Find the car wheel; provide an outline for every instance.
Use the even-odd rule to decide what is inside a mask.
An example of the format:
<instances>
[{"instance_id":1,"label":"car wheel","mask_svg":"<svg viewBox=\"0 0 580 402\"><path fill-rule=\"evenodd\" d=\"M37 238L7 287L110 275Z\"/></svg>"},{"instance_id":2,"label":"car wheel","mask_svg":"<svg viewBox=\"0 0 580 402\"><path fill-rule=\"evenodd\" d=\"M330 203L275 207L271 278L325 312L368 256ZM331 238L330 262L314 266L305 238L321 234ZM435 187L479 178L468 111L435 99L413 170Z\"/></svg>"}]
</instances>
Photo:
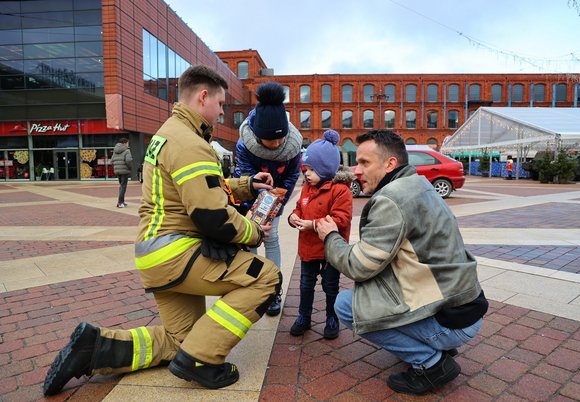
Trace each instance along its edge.
<instances>
[{"instance_id":1,"label":"car wheel","mask_svg":"<svg viewBox=\"0 0 580 402\"><path fill-rule=\"evenodd\" d=\"M351 183L350 188L352 195L355 198L359 196L361 192L361 185L358 181L354 180Z\"/></svg>"},{"instance_id":2,"label":"car wheel","mask_svg":"<svg viewBox=\"0 0 580 402\"><path fill-rule=\"evenodd\" d=\"M441 197L446 198L450 195L453 189L452 185L448 180L442 179L438 179L433 182L433 185L435 189L441 196Z\"/></svg>"}]
</instances>

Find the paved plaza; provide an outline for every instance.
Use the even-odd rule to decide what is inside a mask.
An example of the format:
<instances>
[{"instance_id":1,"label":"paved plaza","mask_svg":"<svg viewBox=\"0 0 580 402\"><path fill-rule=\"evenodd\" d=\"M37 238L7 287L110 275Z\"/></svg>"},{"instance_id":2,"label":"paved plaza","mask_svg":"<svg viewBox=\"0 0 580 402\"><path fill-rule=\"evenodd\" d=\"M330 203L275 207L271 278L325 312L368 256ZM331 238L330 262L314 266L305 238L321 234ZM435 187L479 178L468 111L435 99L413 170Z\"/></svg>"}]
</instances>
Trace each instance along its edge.
<instances>
[{"instance_id":1,"label":"paved plaza","mask_svg":"<svg viewBox=\"0 0 580 402\"><path fill-rule=\"evenodd\" d=\"M227 359L239 366L241 377L238 383L220 390L208 390L173 376L164 366L122 376L94 376L71 381L62 393L46 400L65 401L385 401L580 401L580 184L555 185L526 180L506 180L468 177L466 185L446 201L455 213L468 249L477 256L479 277L490 304L481 332L470 344L460 348L457 358L463 374L436 392L418 398L393 392L385 383L390 374L407 368L401 361L343 328L338 339L326 340L322 337L325 319L324 296L319 284L311 331L300 337L290 337L289 330L297 315L299 299L299 261L297 257L297 232L284 223L291 208L287 208L279 226L283 252L284 306L281 316L261 318ZM42 401L42 383L49 366L75 326L83 320L102 327L129 328L159 323L155 302L143 290L132 258L141 188L138 182L130 182L127 193L128 208L116 209L117 182L4 182L0 183L0 379L0 401ZM366 198L355 199L352 240L357 240L359 216ZM343 277L342 288L351 287L353 282ZM294 205L299 189L295 190L289 205ZM216 298L208 298L209 306Z\"/></svg>"}]
</instances>

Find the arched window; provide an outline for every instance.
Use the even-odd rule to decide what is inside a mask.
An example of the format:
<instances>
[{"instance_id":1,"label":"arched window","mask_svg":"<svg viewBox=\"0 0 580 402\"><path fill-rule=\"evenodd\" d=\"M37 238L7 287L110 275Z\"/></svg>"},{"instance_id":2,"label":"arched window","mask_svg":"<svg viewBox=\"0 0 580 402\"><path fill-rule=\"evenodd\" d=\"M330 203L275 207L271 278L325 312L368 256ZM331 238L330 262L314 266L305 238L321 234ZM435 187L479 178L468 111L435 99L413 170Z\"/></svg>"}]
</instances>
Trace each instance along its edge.
<instances>
[{"instance_id":1,"label":"arched window","mask_svg":"<svg viewBox=\"0 0 580 402\"><path fill-rule=\"evenodd\" d=\"M374 97L374 85L370 84L366 84L363 88L363 98L364 102L372 102Z\"/></svg>"},{"instance_id":2,"label":"arched window","mask_svg":"<svg viewBox=\"0 0 580 402\"><path fill-rule=\"evenodd\" d=\"M437 102L438 100L438 86L435 84L429 84L427 88L427 102Z\"/></svg>"},{"instance_id":3,"label":"arched window","mask_svg":"<svg viewBox=\"0 0 580 402\"><path fill-rule=\"evenodd\" d=\"M478 84L471 84L469 87L469 100L472 101L478 101L480 100L481 90L481 86Z\"/></svg>"},{"instance_id":4,"label":"arched window","mask_svg":"<svg viewBox=\"0 0 580 402\"><path fill-rule=\"evenodd\" d=\"M537 102L545 102L545 85L543 84L537 84L535 85L534 86L534 101Z\"/></svg>"},{"instance_id":5,"label":"arched window","mask_svg":"<svg viewBox=\"0 0 580 402\"><path fill-rule=\"evenodd\" d=\"M365 110L363 113L363 122L364 128L373 128L374 126L374 112L371 110Z\"/></svg>"},{"instance_id":6,"label":"arched window","mask_svg":"<svg viewBox=\"0 0 580 402\"><path fill-rule=\"evenodd\" d=\"M384 90L384 94L386 95L385 102L395 102L396 100L396 89L395 85L391 84L386 84Z\"/></svg>"},{"instance_id":7,"label":"arched window","mask_svg":"<svg viewBox=\"0 0 580 402\"><path fill-rule=\"evenodd\" d=\"M556 89L556 102L566 102L567 88L566 84L557 84Z\"/></svg>"},{"instance_id":8,"label":"arched window","mask_svg":"<svg viewBox=\"0 0 580 402\"><path fill-rule=\"evenodd\" d=\"M512 87L512 102L519 103L523 102L523 98L524 86L521 84L514 84Z\"/></svg>"},{"instance_id":9,"label":"arched window","mask_svg":"<svg viewBox=\"0 0 580 402\"><path fill-rule=\"evenodd\" d=\"M321 102L322 102L326 103L331 102L331 85L324 84L326 85L322 85L321 90Z\"/></svg>"},{"instance_id":10,"label":"arched window","mask_svg":"<svg viewBox=\"0 0 580 402\"><path fill-rule=\"evenodd\" d=\"M429 138L427 141L427 145L431 146L434 150L435 149L438 147L438 141L434 138Z\"/></svg>"},{"instance_id":11,"label":"arched window","mask_svg":"<svg viewBox=\"0 0 580 402\"><path fill-rule=\"evenodd\" d=\"M321 113L321 126L326 129L331 128L332 124L331 123L331 119L332 115L331 111L327 110L323 110Z\"/></svg>"},{"instance_id":12,"label":"arched window","mask_svg":"<svg viewBox=\"0 0 580 402\"><path fill-rule=\"evenodd\" d=\"M300 127L303 129L307 129L311 128L311 112L309 111L301 111L300 114Z\"/></svg>"},{"instance_id":13,"label":"arched window","mask_svg":"<svg viewBox=\"0 0 580 402\"><path fill-rule=\"evenodd\" d=\"M300 102L303 103L307 103L311 102L311 89L309 85L304 85L300 86Z\"/></svg>"},{"instance_id":14,"label":"arched window","mask_svg":"<svg viewBox=\"0 0 580 402\"><path fill-rule=\"evenodd\" d=\"M406 119L406 128L416 128L416 111L412 110L408 110L410 111L406 111L405 117Z\"/></svg>"},{"instance_id":15,"label":"arched window","mask_svg":"<svg viewBox=\"0 0 580 402\"><path fill-rule=\"evenodd\" d=\"M452 84L448 86L448 102L459 102L459 85L457 84Z\"/></svg>"},{"instance_id":16,"label":"arched window","mask_svg":"<svg viewBox=\"0 0 580 402\"><path fill-rule=\"evenodd\" d=\"M342 86L342 102L352 102L353 100L353 89L352 85L348 85L348 84Z\"/></svg>"},{"instance_id":17,"label":"arched window","mask_svg":"<svg viewBox=\"0 0 580 402\"><path fill-rule=\"evenodd\" d=\"M406 102L416 102L416 97L417 89L416 85L412 84L407 84L405 88L406 92Z\"/></svg>"},{"instance_id":18,"label":"arched window","mask_svg":"<svg viewBox=\"0 0 580 402\"><path fill-rule=\"evenodd\" d=\"M353 113L349 110L346 110L342 112L342 128L352 128Z\"/></svg>"},{"instance_id":19,"label":"arched window","mask_svg":"<svg viewBox=\"0 0 580 402\"><path fill-rule=\"evenodd\" d=\"M448 128L458 128L459 126L459 112L456 110L450 110L448 113Z\"/></svg>"},{"instance_id":20,"label":"arched window","mask_svg":"<svg viewBox=\"0 0 580 402\"><path fill-rule=\"evenodd\" d=\"M386 110L384 113L384 122L385 128L394 128L395 126L395 111L393 110Z\"/></svg>"},{"instance_id":21,"label":"arched window","mask_svg":"<svg viewBox=\"0 0 580 402\"><path fill-rule=\"evenodd\" d=\"M492 102L497 103L503 102L502 101L502 85L500 84L495 84L491 86L492 94Z\"/></svg>"},{"instance_id":22,"label":"arched window","mask_svg":"<svg viewBox=\"0 0 580 402\"><path fill-rule=\"evenodd\" d=\"M236 129L240 127L244 120L244 113L242 112L235 112L234 115L234 126Z\"/></svg>"},{"instance_id":23,"label":"arched window","mask_svg":"<svg viewBox=\"0 0 580 402\"><path fill-rule=\"evenodd\" d=\"M288 86L282 86L282 87L284 91L285 96L284 103L288 103L290 100L290 87Z\"/></svg>"},{"instance_id":24,"label":"arched window","mask_svg":"<svg viewBox=\"0 0 580 402\"><path fill-rule=\"evenodd\" d=\"M409 138L404 142L408 145L416 145L417 143L417 141L413 138L411 137Z\"/></svg>"},{"instance_id":25,"label":"arched window","mask_svg":"<svg viewBox=\"0 0 580 402\"><path fill-rule=\"evenodd\" d=\"M240 61L239 63L238 61L237 67L238 75L237 75L239 79L247 79L248 77L248 62L244 61Z\"/></svg>"},{"instance_id":26,"label":"arched window","mask_svg":"<svg viewBox=\"0 0 580 402\"><path fill-rule=\"evenodd\" d=\"M427 128L431 129L436 128L437 128L438 122L438 112L433 110L427 112Z\"/></svg>"}]
</instances>

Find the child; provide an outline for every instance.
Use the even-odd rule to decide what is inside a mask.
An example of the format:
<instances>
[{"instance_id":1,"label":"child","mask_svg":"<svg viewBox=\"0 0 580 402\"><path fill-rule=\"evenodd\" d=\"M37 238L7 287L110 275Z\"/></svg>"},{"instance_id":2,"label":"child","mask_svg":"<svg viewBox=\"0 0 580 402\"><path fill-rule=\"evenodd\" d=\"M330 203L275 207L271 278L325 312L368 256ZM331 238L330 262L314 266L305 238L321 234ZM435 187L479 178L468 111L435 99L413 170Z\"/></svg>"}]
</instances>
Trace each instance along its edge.
<instances>
[{"instance_id":1,"label":"child","mask_svg":"<svg viewBox=\"0 0 580 402\"><path fill-rule=\"evenodd\" d=\"M298 253L301 259L300 299L299 314L290 331L291 335L298 336L311 328L311 319L314 297L314 291L319 273L322 279L322 287L326 295L326 325L324 329L324 339L335 339L339 333L339 322L334 310L334 305L339 289L340 273L325 261L324 245L314 230L315 221L328 215L336 222L340 233L347 241L349 237L352 215L352 195L350 191L350 183L354 178L354 174L347 168L339 170L340 157L337 145L340 136L335 130L329 130L324 133L323 138L313 142L304 153L302 163L305 168L305 182L295 209L289 217L289 225L299 229L299 238Z\"/></svg>"}]
</instances>

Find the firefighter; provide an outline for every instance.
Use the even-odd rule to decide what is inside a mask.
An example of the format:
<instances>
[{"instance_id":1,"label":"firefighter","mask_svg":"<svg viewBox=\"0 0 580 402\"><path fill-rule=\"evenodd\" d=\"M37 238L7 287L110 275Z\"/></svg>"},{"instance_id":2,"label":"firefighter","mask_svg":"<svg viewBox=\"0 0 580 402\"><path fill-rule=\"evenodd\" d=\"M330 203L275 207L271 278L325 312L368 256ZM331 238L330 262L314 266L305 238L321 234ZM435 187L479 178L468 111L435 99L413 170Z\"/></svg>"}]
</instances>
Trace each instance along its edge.
<instances>
[{"instance_id":1,"label":"firefighter","mask_svg":"<svg viewBox=\"0 0 580 402\"><path fill-rule=\"evenodd\" d=\"M197 65L189 68L179 78L179 102L174 105L172 115L152 138L146 152L143 170L143 195L139 211L140 223L135 248L135 263L146 291L154 294L162 325L123 330L100 328L81 322L73 332L69 343L58 353L47 374L43 389L45 395L53 395L59 392L71 378L97 374L125 373L160 365L169 365L170 372L180 378L214 389L231 385L239 379L237 367L225 360L230 351L246 334L252 325L260 319L280 289L282 278L278 268L269 260L242 249L259 246L270 227L259 225L240 214L228 202L229 197L224 190L223 172L216 154L210 146L212 126L223 113L227 83L221 76L206 66ZM262 173L228 180L228 189L236 199L245 200L255 198L259 189L271 189L273 181L269 173ZM222 296L206 312L205 295Z\"/></svg>"}]
</instances>

